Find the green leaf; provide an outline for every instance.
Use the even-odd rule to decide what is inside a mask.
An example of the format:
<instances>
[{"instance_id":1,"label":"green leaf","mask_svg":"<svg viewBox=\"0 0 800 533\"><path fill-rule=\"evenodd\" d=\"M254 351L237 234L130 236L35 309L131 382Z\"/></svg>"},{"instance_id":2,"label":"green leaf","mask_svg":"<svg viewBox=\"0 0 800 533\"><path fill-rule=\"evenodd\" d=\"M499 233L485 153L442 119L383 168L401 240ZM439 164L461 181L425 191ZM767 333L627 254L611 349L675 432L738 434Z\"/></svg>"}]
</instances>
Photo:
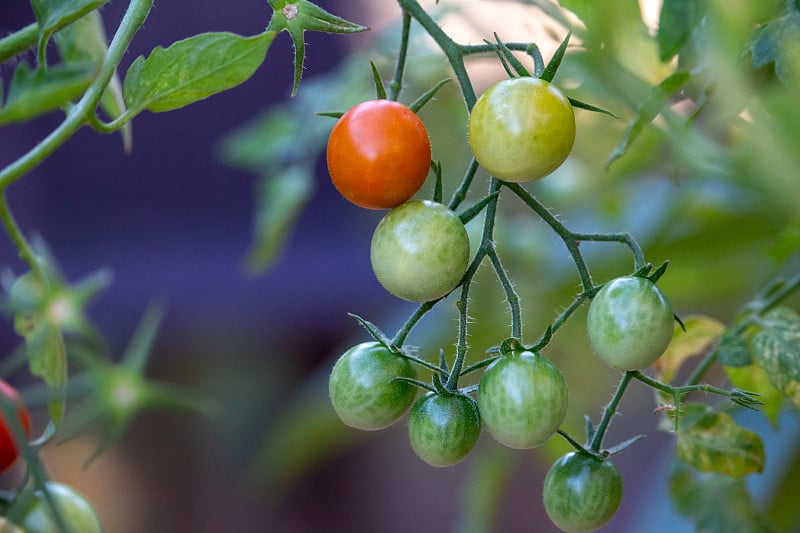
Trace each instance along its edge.
<instances>
[{"instance_id":1,"label":"green leaf","mask_svg":"<svg viewBox=\"0 0 800 533\"><path fill-rule=\"evenodd\" d=\"M755 334L751 342L755 360L758 365L765 370L771 383L796 405L800 408L800 316L790 309L786 308L777 308L765 315L759 322L763 330Z\"/></svg>"},{"instance_id":2,"label":"green leaf","mask_svg":"<svg viewBox=\"0 0 800 533\"><path fill-rule=\"evenodd\" d=\"M783 395L769 382L769 377L765 371L754 363L748 366L724 366L724 370L728 378L732 385L741 390L749 391L758 394L758 399L763 402L760 409L775 427L778 422L778 418L783 401Z\"/></svg>"},{"instance_id":3,"label":"green leaf","mask_svg":"<svg viewBox=\"0 0 800 533\"><path fill-rule=\"evenodd\" d=\"M765 460L765 455L763 442L758 434L740 427L729 415L714 410L706 405L694 403L682 404L677 435L677 453L679 458L688 463L701 472L714 472L736 477L763 471Z\"/></svg>"},{"instance_id":4,"label":"green leaf","mask_svg":"<svg viewBox=\"0 0 800 533\"><path fill-rule=\"evenodd\" d=\"M706 0L664 0L661 9L657 39L661 61L667 61L676 55L690 37L692 32L701 22L706 12Z\"/></svg>"},{"instance_id":5,"label":"green leaf","mask_svg":"<svg viewBox=\"0 0 800 533\"><path fill-rule=\"evenodd\" d=\"M44 66L45 49L50 36L61 28L75 21L90 12L106 4L109 0L31 0L31 5L40 29L39 46L39 56L40 65Z\"/></svg>"},{"instance_id":6,"label":"green leaf","mask_svg":"<svg viewBox=\"0 0 800 533\"><path fill-rule=\"evenodd\" d=\"M55 326L44 320L37 320L34 326L25 337L30 370L33 375L41 377L48 386L49 398L49 413L54 423L58 425L62 419L65 400L67 373L66 351L61 333Z\"/></svg>"},{"instance_id":7,"label":"green leaf","mask_svg":"<svg viewBox=\"0 0 800 533\"><path fill-rule=\"evenodd\" d=\"M313 193L314 185L313 168L296 165L275 176L262 176L258 186L254 240L246 259L247 267L253 272L262 272L269 267L280 253L296 218Z\"/></svg>"},{"instance_id":8,"label":"green leaf","mask_svg":"<svg viewBox=\"0 0 800 533\"><path fill-rule=\"evenodd\" d=\"M737 334L730 332L726 332L722 337L717 348L717 359L719 363L727 367L741 367L750 365L752 362L749 346L745 338Z\"/></svg>"},{"instance_id":9,"label":"green leaf","mask_svg":"<svg viewBox=\"0 0 800 533\"><path fill-rule=\"evenodd\" d=\"M787 223L785 227L776 234L774 241L769 250L769 255L774 258L777 263L781 264L787 261L792 255L800 250L800 216Z\"/></svg>"},{"instance_id":10,"label":"green leaf","mask_svg":"<svg viewBox=\"0 0 800 533\"><path fill-rule=\"evenodd\" d=\"M504 491L514 471L514 455L505 448L499 446L485 447L478 456L472 461L467 474L466 482L462 483L462 488L460 499L458 525L455 530L464 533L482 533L495 530L495 520L503 498Z\"/></svg>"},{"instance_id":11,"label":"green leaf","mask_svg":"<svg viewBox=\"0 0 800 533\"><path fill-rule=\"evenodd\" d=\"M777 18L768 23L755 33L751 41L749 49L752 55L752 64L754 68L759 68L774 62L775 71L780 80L787 84L797 84L800 80L800 14L797 10L789 8L785 15Z\"/></svg>"},{"instance_id":12,"label":"green leaf","mask_svg":"<svg viewBox=\"0 0 800 533\"><path fill-rule=\"evenodd\" d=\"M618 145L608 158L605 164L606 170L615 161L624 155L630 146L642 132L645 126L651 122L672 97L676 93L690 80L690 74L686 72L676 72L665 79L651 90L649 98L640 106L634 119L630 121Z\"/></svg>"},{"instance_id":13,"label":"green leaf","mask_svg":"<svg viewBox=\"0 0 800 533\"><path fill-rule=\"evenodd\" d=\"M251 37L246 37L226 32L200 34L175 43L168 48L156 47L147 59L141 56L136 59L127 71L123 86L124 100L133 113L137 113L144 109L156 112L164 112L182 107L238 85L248 79L262 63L269 47L275 36L275 32L267 32Z\"/></svg>"},{"instance_id":14,"label":"green leaf","mask_svg":"<svg viewBox=\"0 0 800 533\"><path fill-rule=\"evenodd\" d=\"M93 67L87 63L60 65L47 70L39 69L31 71L26 63L21 62L17 67L11 80L5 104L0 110L0 124L23 121L49 112L60 107L81 96L91 83L95 75Z\"/></svg>"},{"instance_id":15,"label":"green leaf","mask_svg":"<svg viewBox=\"0 0 800 533\"><path fill-rule=\"evenodd\" d=\"M675 461L670 477L670 489L675 508L679 514L692 520L698 533L769 533L771 529L753 502L743 479L715 473L700 473L680 461Z\"/></svg>"},{"instance_id":16,"label":"green leaf","mask_svg":"<svg viewBox=\"0 0 800 533\"><path fill-rule=\"evenodd\" d=\"M103 65L107 51L108 42L100 13L96 10L84 16L57 33L55 39L61 56L64 62L69 64L78 63L91 63L95 68L96 74ZM116 72L105 90L100 103L101 107L112 120L123 114L126 108L122 92L122 86L119 77ZM130 151L132 144L132 125L126 122L121 131L126 152Z\"/></svg>"}]
</instances>

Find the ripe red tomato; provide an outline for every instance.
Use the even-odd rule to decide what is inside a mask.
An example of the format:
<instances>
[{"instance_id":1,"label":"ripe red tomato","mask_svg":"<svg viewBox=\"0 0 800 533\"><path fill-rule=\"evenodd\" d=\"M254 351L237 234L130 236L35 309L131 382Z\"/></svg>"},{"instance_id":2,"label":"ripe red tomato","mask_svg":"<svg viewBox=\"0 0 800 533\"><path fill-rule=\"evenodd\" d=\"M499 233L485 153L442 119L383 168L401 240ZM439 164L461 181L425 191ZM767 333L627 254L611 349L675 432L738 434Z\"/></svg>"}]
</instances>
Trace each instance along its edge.
<instances>
[{"instance_id":1,"label":"ripe red tomato","mask_svg":"<svg viewBox=\"0 0 800 533\"><path fill-rule=\"evenodd\" d=\"M327 148L327 165L333 184L344 197L356 205L371 209L386 209L398 206L412 197L420 188L428 175L431 159L430 139L423 123L407 106L391 100L381 99L362 102L349 110L338 120L329 137Z\"/></svg>"},{"instance_id":2,"label":"ripe red tomato","mask_svg":"<svg viewBox=\"0 0 800 533\"><path fill-rule=\"evenodd\" d=\"M11 467L20 455L20 448L15 441L13 431L9 424L8 420L0 412L0 473ZM17 405L17 418L21 425L27 437L31 435L31 426L30 415L27 409L23 404L19 393L10 385L0 379L0 394Z\"/></svg>"}]
</instances>

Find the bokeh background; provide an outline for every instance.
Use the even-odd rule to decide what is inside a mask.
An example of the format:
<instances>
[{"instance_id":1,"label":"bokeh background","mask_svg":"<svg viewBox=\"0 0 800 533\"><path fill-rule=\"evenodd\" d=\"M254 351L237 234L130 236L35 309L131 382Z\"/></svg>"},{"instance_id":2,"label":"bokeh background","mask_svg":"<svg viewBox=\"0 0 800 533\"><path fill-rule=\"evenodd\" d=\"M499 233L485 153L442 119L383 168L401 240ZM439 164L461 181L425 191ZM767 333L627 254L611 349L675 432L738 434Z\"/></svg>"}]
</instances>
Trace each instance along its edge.
<instances>
[{"instance_id":1,"label":"bokeh background","mask_svg":"<svg viewBox=\"0 0 800 533\"><path fill-rule=\"evenodd\" d=\"M96 505L108 532L486 531L553 531L541 507L541 483L550 462L568 448L559 438L534 451L516 452L499 447L486 433L466 462L443 471L418 461L408 445L404 422L379 433L360 433L339 423L327 401L327 376L337 355L368 335L347 313L357 313L392 333L415 308L388 295L372 276L368 255L372 229L383 214L356 208L339 197L326 175L321 147L332 121L312 113L345 108L372 93L368 60L373 59L388 80L399 35L397 6L392 1L319 1L320 6L373 29L351 37L308 33L305 77L298 96L290 102L292 44L285 34L276 38L261 69L242 86L169 114L144 113L134 120L134 150L126 156L119 137L83 129L53 156L6 192L22 228L42 235L70 280L105 266L115 279L89 310L111 347L121 353L145 308L156 300L167 310L147 375L194 390L218 406L217 416L154 409L138 415L118 445L84 469L99 436L90 432L42 451L51 477L77 487ZM720 124L708 124L708 147L665 126L646 132L629 155L606 171L602 164L621 136L626 122L579 111L575 154L558 172L530 187L572 230L633 232L653 263L673 262L661 284L680 315L707 314L725 322L772 276L798 268L797 254L779 245L800 229L793 211L800 196L797 175L785 176L795 159L765 163L767 156L726 152ZM620 442L640 432L648 437L616 458L627 487L622 507L605 531L689 531L691 524L672 511L666 478L673 449L671 436L658 432L653 393L634 383L622 404L607 441ZM657 83L671 68L658 61L650 27L614 1L607 14L597 14L595 35L611 50L600 59L576 45L567 56L558 79L567 90L628 118L647 93L613 69L623 63L644 82ZM512 197L504 199L497 244L523 298L526 340L534 340L577 290L579 282L562 244ZM262 0L158 2L122 63L122 73L137 55L206 30L259 33L268 20L269 6ZM282 152L287 166L301 161L314 171L313 190L270 268L257 275L244 260L251 245L259 183L280 168ZM566 31L529 2L443 2L440 13L444 28L464 42L480 42L500 29L502 39L538 42L546 60ZM567 429L581 436L584 413L597 420L619 377L593 359L582 326L585 310L579 311L546 352L566 375L571 391ZM463 111L456 88L449 86L421 114L432 135L435 156L445 167L445 195L452 191L468 161ZM750 481L758 500L767 503L800 449L797 414L784 413L778 433L759 416L746 415L740 423L764 434L768 451L768 470ZM471 352L474 359L509 335L507 309L491 271L483 269L473 298ZM414 36L403 99L408 102L449 73L424 35ZM456 330L454 303L445 301L415 329L408 341L433 358L441 347L452 353ZM8 164L53 129L58 115L0 129L0 165ZM584 247L596 280L630 272L632 263L623 246L594 244ZM269 167L235 141L287 110L300 118L269 137ZM10 32L34 21L27 2L4 2L0 9L0 32ZM470 63L478 91L505 75L491 57ZM24 270L8 240L0 239L0 263L18 274ZM0 355L19 344L10 319L0 324ZM111 34L127 4L113 0L101 12ZM660 3L642 1L641 14L652 23ZM796 133L800 122L790 114L780 125ZM14 66L3 65L0 74L7 80Z\"/></svg>"}]
</instances>

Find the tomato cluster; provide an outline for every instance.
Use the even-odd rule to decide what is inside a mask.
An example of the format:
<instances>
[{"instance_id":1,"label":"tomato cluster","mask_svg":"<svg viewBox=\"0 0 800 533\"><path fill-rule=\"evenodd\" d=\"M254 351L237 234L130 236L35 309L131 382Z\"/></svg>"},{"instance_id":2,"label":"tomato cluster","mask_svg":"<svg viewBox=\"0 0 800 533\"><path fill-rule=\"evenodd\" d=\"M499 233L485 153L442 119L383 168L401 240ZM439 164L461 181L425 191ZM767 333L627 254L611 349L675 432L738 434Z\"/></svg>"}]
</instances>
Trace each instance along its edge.
<instances>
[{"instance_id":1,"label":"tomato cluster","mask_svg":"<svg viewBox=\"0 0 800 533\"><path fill-rule=\"evenodd\" d=\"M568 388L564 376L552 361L513 338L501 344L498 355L487 361L477 384L460 390L443 362L430 387L417 379L414 363L433 368L373 331L374 342L361 343L344 352L333 367L329 382L330 400L343 423L364 430L378 430L396 423L408 410L408 431L411 448L425 462L437 468L457 464L476 446L483 428L498 442L511 448L526 449L541 445L559 430L568 409ZM360 103L340 117L329 138L327 160L332 181L341 194L356 205L373 209L392 209L378 224L371 239L370 260L377 280L392 294L408 301L425 302L445 297L459 286L471 260L469 240L461 218L451 208L431 200L411 199L423 185L431 163L430 143L424 125L408 107L386 99ZM468 124L469 143L478 163L493 176L506 182L523 182L543 178L561 165L570 153L575 137L575 119L570 101L553 84L537 78L523 77L501 81L485 92L473 107ZM672 307L651 279L627 276L609 281L594 294L588 313L587 332L592 350L607 364L622 371L638 370L651 364L662 354L673 335ZM553 463L544 483L544 506L552 521L564 531L590 531L604 525L616 511L622 496L622 477L604 453L579 449ZM428 389L417 399L417 387Z\"/></svg>"}]
</instances>

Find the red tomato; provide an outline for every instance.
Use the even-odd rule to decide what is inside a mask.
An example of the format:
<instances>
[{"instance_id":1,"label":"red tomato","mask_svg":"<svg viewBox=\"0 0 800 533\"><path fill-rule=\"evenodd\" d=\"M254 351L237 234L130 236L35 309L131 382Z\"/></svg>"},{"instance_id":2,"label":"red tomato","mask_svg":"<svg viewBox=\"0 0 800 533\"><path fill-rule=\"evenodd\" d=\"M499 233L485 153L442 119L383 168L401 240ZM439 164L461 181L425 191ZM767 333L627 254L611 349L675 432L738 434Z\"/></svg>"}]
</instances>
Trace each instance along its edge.
<instances>
[{"instance_id":1,"label":"red tomato","mask_svg":"<svg viewBox=\"0 0 800 533\"><path fill-rule=\"evenodd\" d=\"M20 455L20 450L15 441L13 432L6 418L0 412L0 472L4 471L11 467ZM0 380L0 394L17 405L17 417L25 432L26 436L30 437L31 431L31 426L30 415L27 409L23 404L20 395L14 388L4 381Z\"/></svg>"},{"instance_id":2,"label":"red tomato","mask_svg":"<svg viewBox=\"0 0 800 533\"><path fill-rule=\"evenodd\" d=\"M327 165L333 183L340 193L354 204L371 209L388 209L404 203L418 191L427 177L431 160L430 140L425 126L415 113L405 105L386 99L364 101L349 110L338 120L330 135L327 147Z\"/></svg>"}]
</instances>

